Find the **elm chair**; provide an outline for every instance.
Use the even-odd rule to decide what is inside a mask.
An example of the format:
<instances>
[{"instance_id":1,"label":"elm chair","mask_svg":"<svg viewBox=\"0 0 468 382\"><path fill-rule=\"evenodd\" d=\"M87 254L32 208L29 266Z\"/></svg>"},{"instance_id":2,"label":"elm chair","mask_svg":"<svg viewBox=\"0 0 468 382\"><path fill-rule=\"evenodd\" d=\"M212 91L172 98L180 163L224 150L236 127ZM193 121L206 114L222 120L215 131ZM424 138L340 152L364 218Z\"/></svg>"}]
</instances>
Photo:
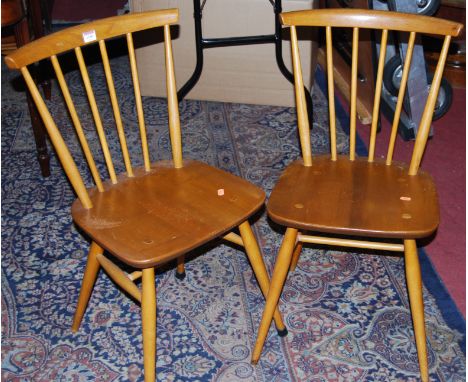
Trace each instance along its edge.
<instances>
[{"instance_id":1,"label":"elm chair","mask_svg":"<svg viewBox=\"0 0 468 382\"><path fill-rule=\"evenodd\" d=\"M430 175L419 169L426 143L451 37L457 36L462 28L461 24L429 17L389 12L361 10L324 10L294 11L281 14L282 25L290 26L298 122L302 159L294 162L287 167L273 190L267 206L268 213L273 221L287 228L278 254L252 360L255 364L259 359L271 320L289 270L293 270L298 261L303 243L404 252L406 276L422 381L428 381L428 373L421 276L415 239L426 237L436 230L439 219L437 193ZM417 134L410 165L392 161L398 125L406 87L416 33L430 33L444 36L444 42ZM309 124L304 94L300 59L297 41L296 26L325 27L330 131L330 155L312 156ZM373 29L381 32L381 45L377 76L368 158L355 156L356 134L356 98L359 29ZM403 74L386 159L375 158L375 144L388 32L392 31L409 32L408 53L405 58ZM350 156L337 155L332 52L332 29L345 27L353 30L350 111Z\"/></svg>"},{"instance_id":2,"label":"elm chair","mask_svg":"<svg viewBox=\"0 0 468 382\"><path fill-rule=\"evenodd\" d=\"M156 298L154 268L177 258L177 274L180 279L185 275L183 254L219 237L245 247L264 296L269 288L269 279L260 251L248 220L263 204L265 195L262 190L242 179L198 161L182 159L182 145L170 33L170 25L178 22L178 9L169 9L113 17L77 26L46 36L23 47L6 57L6 63L11 68L20 70L34 99L62 165L78 197L73 204L71 211L74 221L92 239L72 328L73 332L78 330L100 267L104 269L111 279L142 305L143 354L145 381L155 381L156 331ZM163 28L166 65L167 98L172 160L151 163L146 134L133 41L132 33L157 27ZM50 58L68 110L96 186L87 189L75 162L56 124L26 66L46 58ZM130 67L134 88L137 113L134 117L139 126L143 167L133 167L128 149L105 40L124 35L127 41ZM101 176L84 133L84 129L63 74L58 55L73 50L76 56L109 176L107 181ZM104 129L104 124L109 124L101 118L83 55L84 46L98 42L115 121ZM117 175L106 135L113 128L117 128L120 150L126 172ZM278 332L283 335L287 333L278 310L275 314ZM113 257L136 270L126 274L113 260ZM141 291L133 281L142 278ZM238 226L241 235L232 232Z\"/></svg>"}]
</instances>

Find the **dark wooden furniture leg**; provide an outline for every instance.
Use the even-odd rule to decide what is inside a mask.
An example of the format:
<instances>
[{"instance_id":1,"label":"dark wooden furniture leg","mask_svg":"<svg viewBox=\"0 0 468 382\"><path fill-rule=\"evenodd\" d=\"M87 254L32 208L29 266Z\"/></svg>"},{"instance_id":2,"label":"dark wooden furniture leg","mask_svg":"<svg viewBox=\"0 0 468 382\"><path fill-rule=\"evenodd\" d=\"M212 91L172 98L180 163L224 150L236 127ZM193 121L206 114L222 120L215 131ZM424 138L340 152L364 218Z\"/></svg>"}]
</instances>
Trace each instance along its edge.
<instances>
[{"instance_id":1,"label":"dark wooden furniture leg","mask_svg":"<svg viewBox=\"0 0 468 382\"><path fill-rule=\"evenodd\" d=\"M31 119L31 123L35 141L38 161L40 166L42 176L46 177L50 176L50 164L49 166L50 159L47 146L45 128L29 92L30 91L26 91L27 103ZM14 25L14 33L17 47L22 46L30 41L30 36L27 18L24 16ZM45 91L46 95L47 91Z\"/></svg>"}]
</instances>

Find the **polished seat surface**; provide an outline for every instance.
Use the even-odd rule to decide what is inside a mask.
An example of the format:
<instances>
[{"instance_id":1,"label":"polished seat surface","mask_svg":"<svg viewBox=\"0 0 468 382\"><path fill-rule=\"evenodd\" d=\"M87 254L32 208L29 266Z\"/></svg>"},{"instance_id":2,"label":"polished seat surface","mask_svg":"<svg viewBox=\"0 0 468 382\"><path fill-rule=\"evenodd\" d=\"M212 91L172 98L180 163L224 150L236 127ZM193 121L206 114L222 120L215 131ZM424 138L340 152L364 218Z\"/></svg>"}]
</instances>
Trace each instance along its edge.
<instances>
[{"instance_id":1,"label":"polished seat surface","mask_svg":"<svg viewBox=\"0 0 468 382\"><path fill-rule=\"evenodd\" d=\"M178 169L174 168L171 161L154 163L147 174L143 169L136 169L133 179L124 175L118 178L118 184L105 183L105 192L100 192L95 189L89 192L93 205L92 209L85 209L79 200L75 201L72 207L72 214L75 222L99 244L124 262L139 268L154 266L170 260L215 238L240 224L263 204L265 196L263 191L245 180L197 161L184 161L184 166Z\"/></svg>"},{"instance_id":2,"label":"polished seat surface","mask_svg":"<svg viewBox=\"0 0 468 382\"><path fill-rule=\"evenodd\" d=\"M347 157L338 156L337 161L332 161L329 156L313 157L313 165L306 168L301 161L295 161L286 169L272 192L268 205L269 216L277 223L302 230L363 236L397 238L417 238L427 236L436 230L439 220L439 213L436 189L430 175L422 171L413 176L409 175L407 167L403 164L395 163L387 166L383 161L368 162L366 158L357 158L353 162Z\"/></svg>"}]
</instances>

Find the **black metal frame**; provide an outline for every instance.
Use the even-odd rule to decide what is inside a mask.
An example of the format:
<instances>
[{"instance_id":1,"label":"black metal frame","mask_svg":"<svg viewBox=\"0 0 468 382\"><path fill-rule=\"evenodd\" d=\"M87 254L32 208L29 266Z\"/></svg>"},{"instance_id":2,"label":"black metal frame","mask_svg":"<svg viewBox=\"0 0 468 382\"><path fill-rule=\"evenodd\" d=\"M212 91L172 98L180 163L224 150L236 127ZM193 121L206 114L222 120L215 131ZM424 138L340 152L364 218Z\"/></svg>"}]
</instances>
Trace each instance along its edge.
<instances>
[{"instance_id":1,"label":"black metal frame","mask_svg":"<svg viewBox=\"0 0 468 382\"><path fill-rule=\"evenodd\" d=\"M273 6L275 18L275 33L270 35L262 35L235 37L215 38L203 38L201 21L203 9L200 4L200 0L193 0L195 29L196 55L196 66L193 73L189 79L181 88L178 92L178 98L180 102L195 85L200 78L203 67L203 50L207 48L223 47L227 46L275 43L275 54L278 67L286 79L294 85L294 76L287 68L284 63L282 53L282 27L279 19L279 15L282 11L282 5L281 0L274 0ZM309 91L305 86L305 92L309 117L309 120L312 121L312 99Z\"/></svg>"}]
</instances>

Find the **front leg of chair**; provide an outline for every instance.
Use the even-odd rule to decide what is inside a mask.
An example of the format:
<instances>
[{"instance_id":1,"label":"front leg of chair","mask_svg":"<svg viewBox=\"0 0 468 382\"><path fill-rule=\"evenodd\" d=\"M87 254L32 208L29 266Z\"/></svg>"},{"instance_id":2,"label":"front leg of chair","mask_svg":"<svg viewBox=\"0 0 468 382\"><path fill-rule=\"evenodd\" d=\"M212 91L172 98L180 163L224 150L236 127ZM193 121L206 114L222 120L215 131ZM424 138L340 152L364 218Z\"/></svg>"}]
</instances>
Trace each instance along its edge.
<instances>
[{"instance_id":1,"label":"front leg of chair","mask_svg":"<svg viewBox=\"0 0 468 382\"><path fill-rule=\"evenodd\" d=\"M154 272L154 268L142 269L142 300L141 304L142 316L143 357L144 363L144 382L154 382L156 379L156 302L156 296Z\"/></svg>"},{"instance_id":2,"label":"front leg of chair","mask_svg":"<svg viewBox=\"0 0 468 382\"><path fill-rule=\"evenodd\" d=\"M270 282L266 267L257 242L250 225L248 221L244 221L239 227L240 232L246 253L252 266L254 273L258 281L261 291L266 299L270 286ZM273 316L277 330L279 336L283 337L287 335L287 329L284 324L280 313L277 306Z\"/></svg>"},{"instance_id":3,"label":"front leg of chair","mask_svg":"<svg viewBox=\"0 0 468 382\"><path fill-rule=\"evenodd\" d=\"M413 324L421 376L421 380L425 382L429 380L428 373L427 351L426 342L424 311L421 274L416 244L415 240L404 240L405 256L405 269Z\"/></svg>"},{"instance_id":4,"label":"front leg of chair","mask_svg":"<svg viewBox=\"0 0 468 382\"><path fill-rule=\"evenodd\" d=\"M294 249L298 232L297 229L291 228L287 228L281 247L278 254L273 274L269 291L266 299L266 303L259 329L256 344L252 356L252 363L255 364L258 362L270 326L274 311L278 303L291 262L292 253Z\"/></svg>"},{"instance_id":5,"label":"front leg of chair","mask_svg":"<svg viewBox=\"0 0 468 382\"><path fill-rule=\"evenodd\" d=\"M300 255L302 250L303 244L302 242L298 241L297 241L292 257L291 263L289 271L294 271L296 267L299 260Z\"/></svg>"},{"instance_id":6,"label":"front leg of chair","mask_svg":"<svg viewBox=\"0 0 468 382\"><path fill-rule=\"evenodd\" d=\"M176 273L175 277L180 280L182 280L186 277L185 268L185 257L184 255L177 257L177 266Z\"/></svg>"},{"instance_id":7,"label":"front leg of chair","mask_svg":"<svg viewBox=\"0 0 468 382\"><path fill-rule=\"evenodd\" d=\"M88 255L86 267L85 269L81 288L72 326L72 331L76 332L79 328L92 291L97 277L97 274L100 268L100 265L97 259L97 255L102 254L103 250L99 245L92 241Z\"/></svg>"}]
</instances>

